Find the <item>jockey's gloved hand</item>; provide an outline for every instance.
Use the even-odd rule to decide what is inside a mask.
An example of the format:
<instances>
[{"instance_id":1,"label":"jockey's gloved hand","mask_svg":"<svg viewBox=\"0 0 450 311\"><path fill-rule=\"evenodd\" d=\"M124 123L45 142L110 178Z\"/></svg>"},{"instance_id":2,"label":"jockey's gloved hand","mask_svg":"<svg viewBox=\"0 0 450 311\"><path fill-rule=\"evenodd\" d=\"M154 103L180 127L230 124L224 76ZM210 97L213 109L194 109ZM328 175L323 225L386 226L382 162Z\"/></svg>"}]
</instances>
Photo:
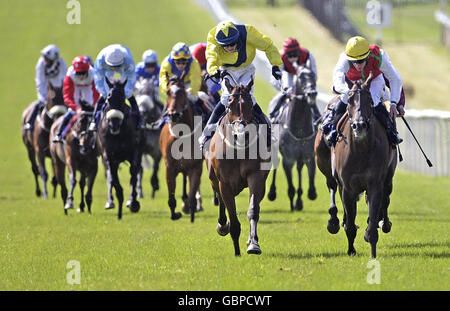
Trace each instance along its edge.
<instances>
[{"instance_id":1,"label":"jockey's gloved hand","mask_svg":"<svg viewBox=\"0 0 450 311\"><path fill-rule=\"evenodd\" d=\"M276 80L280 80L281 78L281 73L282 75L280 68L277 66L272 66L272 74L273 76Z\"/></svg>"},{"instance_id":2,"label":"jockey's gloved hand","mask_svg":"<svg viewBox=\"0 0 450 311\"><path fill-rule=\"evenodd\" d=\"M228 72L226 70L222 70L220 74L220 78L222 79L228 75Z\"/></svg>"},{"instance_id":3,"label":"jockey's gloved hand","mask_svg":"<svg viewBox=\"0 0 450 311\"><path fill-rule=\"evenodd\" d=\"M218 70L212 75L210 76L216 80L219 80L221 76L221 72L222 71Z\"/></svg>"}]
</instances>

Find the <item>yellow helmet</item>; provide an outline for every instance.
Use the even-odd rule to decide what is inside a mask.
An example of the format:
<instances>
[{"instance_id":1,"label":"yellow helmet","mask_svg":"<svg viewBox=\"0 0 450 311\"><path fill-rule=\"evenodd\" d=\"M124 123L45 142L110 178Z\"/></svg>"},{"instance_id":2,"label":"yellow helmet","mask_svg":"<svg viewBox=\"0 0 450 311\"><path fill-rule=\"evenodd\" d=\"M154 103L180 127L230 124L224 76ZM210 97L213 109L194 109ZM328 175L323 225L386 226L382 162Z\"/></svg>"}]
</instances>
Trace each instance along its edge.
<instances>
[{"instance_id":1,"label":"yellow helmet","mask_svg":"<svg viewBox=\"0 0 450 311\"><path fill-rule=\"evenodd\" d=\"M180 59L185 58L183 59L188 59L192 56L191 55L189 48L186 44L182 42L177 42L172 49L171 54L172 59Z\"/></svg>"},{"instance_id":2,"label":"yellow helmet","mask_svg":"<svg viewBox=\"0 0 450 311\"><path fill-rule=\"evenodd\" d=\"M369 45L368 41L364 38L360 36L356 36L349 39L346 46L346 51L347 59L350 61L356 61L364 59L368 56L370 52Z\"/></svg>"}]
</instances>

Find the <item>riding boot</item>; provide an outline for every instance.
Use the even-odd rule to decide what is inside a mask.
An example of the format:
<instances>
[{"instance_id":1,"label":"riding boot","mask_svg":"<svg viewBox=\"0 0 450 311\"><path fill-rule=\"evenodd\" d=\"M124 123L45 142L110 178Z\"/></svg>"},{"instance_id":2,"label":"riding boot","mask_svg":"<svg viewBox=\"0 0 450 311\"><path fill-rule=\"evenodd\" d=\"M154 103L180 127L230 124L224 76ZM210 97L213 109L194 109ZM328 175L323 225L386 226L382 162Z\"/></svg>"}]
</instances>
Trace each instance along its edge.
<instances>
[{"instance_id":1,"label":"riding boot","mask_svg":"<svg viewBox=\"0 0 450 311\"><path fill-rule=\"evenodd\" d=\"M269 113L269 118L272 120L278 116L279 109L280 109L283 103L284 103L286 99L286 95L281 94L277 101L276 97L274 100L276 100L276 103L272 110Z\"/></svg>"},{"instance_id":2,"label":"riding boot","mask_svg":"<svg viewBox=\"0 0 450 311\"><path fill-rule=\"evenodd\" d=\"M62 142L65 136L66 135L62 135L63 132L67 126L70 120L76 112L70 109L69 110L64 116L63 119L58 128L55 136L53 137L52 142L56 143L58 142Z\"/></svg>"},{"instance_id":3,"label":"riding boot","mask_svg":"<svg viewBox=\"0 0 450 311\"><path fill-rule=\"evenodd\" d=\"M329 145L335 145L338 137L338 133L336 129L337 124L345 112L346 108L346 104L340 100L340 101L335 104L329 114L324 121L322 125L321 129L324 135L326 135L325 139Z\"/></svg>"},{"instance_id":4,"label":"riding boot","mask_svg":"<svg viewBox=\"0 0 450 311\"><path fill-rule=\"evenodd\" d=\"M313 118L314 126L317 126L320 121L321 117L321 115L320 111L317 106L315 99L314 101L311 105L311 107Z\"/></svg>"},{"instance_id":5,"label":"riding boot","mask_svg":"<svg viewBox=\"0 0 450 311\"><path fill-rule=\"evenodd\" d=\"M222 115L225 111L225 106L220 103L215 106L215 107L205 127L201 136L198 141L200 145L200 146L202 150L207 140L209 140L214 134L216 125Z\"/></svg>"},{"instance_id":6,"label":"riding boot","mask_svg":"<svg viewBox=\"0 0 450 311\"><path fill-rule=\"evenodd\" d=\"M40 101L36 101L34 105L30 114L28 117L24 126L25 130L30 131L28 132L33 132L34 126L35 121L39 112L44 108L44 103Z\"/></svg>"},{"instance_id":7,"label":"riding boot","mask_svg":"<svg viewBox=\"0 0 450 311\"><path fill-rule=\"evenodd\" d=\"M391 118L388 111L382 103L381 103L374 107L374 111L375 115L385 129L388 137L389 143L393 146L400 144L403 140L399 135L396 128L396 123Z\"/></svg>"},{"instance_id":8,"label":"riding boot","mask_svg":"<svg viewBox=\"0 0 450 311\"><path fill-rule=\"evenodd\" d=\"M98 128L98 124L100 119L101 112L102 112L105 101L105 98L102 96L100 96L95 106L93 113L93 118L89 126L88 131L91 132L96 132Z\"/></svg>"},{"instance_id":9,"label":"riding boot","mask_svg":"<svg viewBox=\"0 0 450 311\"><path fill-rule=\"evenodd\" d=\"M258 104L256 102L253 106L253 116L260 125L266 125L267 127L267 146L269 147L271 146L272 138L272 130L270 121L265 115Z\"/></svg>"},{"instance_id":10,"label":"riding boot","mask_svg":"<svg viewBox=\"0 0 450 311\"><path fill-rule=\"evenodd\" d=\"M139 110L136 99L135 98L133 94L128 100L130 104L131 110L131 114L135 117L136 125L136 130L145 129L145 122L144 122Z\"/></svg>"}]
</instances>

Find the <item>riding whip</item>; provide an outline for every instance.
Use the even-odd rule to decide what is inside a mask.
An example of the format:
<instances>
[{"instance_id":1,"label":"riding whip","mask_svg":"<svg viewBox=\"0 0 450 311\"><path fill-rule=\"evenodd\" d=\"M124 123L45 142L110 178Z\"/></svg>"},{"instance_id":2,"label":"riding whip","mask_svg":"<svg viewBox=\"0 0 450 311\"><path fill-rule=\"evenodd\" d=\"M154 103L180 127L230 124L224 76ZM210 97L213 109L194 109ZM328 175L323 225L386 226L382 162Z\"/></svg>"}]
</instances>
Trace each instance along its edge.
<instances>
[{"instance_id":1,"label":"riding whip","mask_svg":"<svg viewBox=\"0 0 450 311\"><path fill-rule=\"evenodd\" d=\"M401 117L402 119L415 140L421 151L424 156L429 167L431 167L433 166L431 162L427 157L422 148L417 139L412 131L412 130L406 120L402 115Z\"/></svg>"}]
</instances>

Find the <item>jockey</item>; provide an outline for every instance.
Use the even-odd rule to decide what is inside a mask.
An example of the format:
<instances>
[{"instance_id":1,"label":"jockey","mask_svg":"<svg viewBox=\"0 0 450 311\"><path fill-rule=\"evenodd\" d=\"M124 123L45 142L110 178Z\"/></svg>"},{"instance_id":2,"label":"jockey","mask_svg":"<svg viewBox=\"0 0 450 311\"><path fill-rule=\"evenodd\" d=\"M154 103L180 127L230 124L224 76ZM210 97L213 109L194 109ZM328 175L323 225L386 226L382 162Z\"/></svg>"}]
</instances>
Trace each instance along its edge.
<instances>
[{"instance_id":1,"label":"jockey","mask_svg":"<svg viewBox=\"0 0 450 311\"><path fill-rule=\"evenodd\" d=\"M317 81L317 71L315 58L313 56L308 50L300 46L298 42L295 38L287 38L283 44L283 48L280 52L283 63L281 67L282 71L281 85L276 84L281 90L285 90L285 92L281 92L276 95L269 106L269 116L271 119L277 116L279 110L285 100L289 96L294 95L294 78L297 72L297 67L304 66L310 69L315 75L315 81ZM321 114L315 102L312 105L312 110L315 121L320 118Z\"/></svg>"},{"instance_id":2,"label":"jockey","mask_svg":"<svg viewBox=\"0 0 450 311\"><path fill-rule=\"evenodd\" d=\"M49 45L41 50L41 56L38 61L36 67L36 74L35 78L38 100L33 103L32 111L26 121L25 129L32 132L35 120L39 112L44 106L47 100L48 94L48 84L50 83L55 87L61 87L63 84L64 78L67 71L67 66L64 60L60 56L59 48L55 45Z\"/></svg>"},{"instance_id":3,"label":"jockey","mask_svg":"<svg viewBox=\"0 0 450 311\"><path fill-rule=\"evenodd\" d=\"M402 80L397 70L392 64L386 51L375 45L370 45L364 37L357 36L349 39L347 43L345 52L341 53L338 62L335 67L333 75L333 90L340 95L340 100L334 106L322 125L322 130L329 144L335 144L337 139L338 134L336 130L336 126L339 120L345 112L348 99L348 95L349 87L346 80L353 82L361 79L366 80L371 71L373 76L370 86L370 91L373 103L374 113L385 128L386 128L390 144L395 146L403 141L396 130L395 117L404 115L405 98L402 86ZM382 101L386 84L390 89L390 107L388 112Z\"/></svg>"},{"instance_id":4,"label":"jockey","mask_svg":"<svg viewBox=\"0 0 450 311\"><path fill-rule=\"evenodd\" d=\"M158 64L158 58L157 53L153 50L146 50L142 56L142 62L138 63L136 67L136 80L145 79L154 79L154 83L155 87L159 87L159 79L160 67Z\"/></svg>"},{"instance_id":5,"label":"jockey","mask_svg":"<svg viewBox=\"0 0 450 311\"><path fill-rule=\"evenodd\" d=\"M201 85L201 70L198 61L192 57L189 47L184 42L178 42L173 47L169 55L165 58L161 64L160 79L160 89L163 93L167 93L168 89L167 87L170 78L174 76L180 77L184 71L185 72L184 81L188 98L193 103L194 108L199 114L203 114L203 110L202 107L203 103L202 99L206 97L206 101L208 97L204 92L200 91ZM160 125L164 124L164 119Z\"/></svg>"},{"instance_id":6,"label":"jockey","mask_svg":"<svg viewBox=\"0 0 450 311\"><path fill-rule=\"evenodd\" d=\"M198 61L201 68L201 75L203 78L206 74L206 66L207 62L206 57L206 43L199 43L189 46L190 50L193 57ZM209 98L208 102L212 105L211 110L219 103L220 99L220 94L218 93L221 87L219 83L216 83L210 79L208 79L205 81ZM209 114L208 117L209 119Z\"/></svg>"},{"instance_id":7,"label":"jockey","mask_svg":"<svg viewBox=\"0 0 450 311\"><path fill-rule=\"evenodd\" d=\"M210 30L207 37L206 60L207 58L207 70L209 75L217 80L224 77L224 73L229 72L238 83L247 84L255 75L255 68L252 63L256 54L256 49L264 51L268 59L272 66L272 74L278 81L281 77L281 72L279 68L282 62L280 55L277 49L270 38L264 35L251 25L235 24L229 21L222 21L215 27ZM202 149L208 139L212 137L212 133L215 126L224 112L227 105L229 93L224 81L222 81L222 94L220 103L215 108L199 140ZM266 124L270 127L270 123L267 119L253 96L253 86L250 93L253 101L253 108L254 116L259 123ZM234 81L229 82L234 86Z\"/></svg>"},{"instance_id":8,"label":"jockey","mask_svg":"<svg viewBox=\"0 0 450 311\"><path fill-rule=\"evenodd\" d=\"M80 101L84 101L93 106L95 105L99 97L99 94L95 88L94 77L94 70L85 56L76 56L72 62L72 66L68 69L67 74L64 80L64 86L63 90L64 100L69 109L63 119L57 130L56 135L52 141L55 142L62 142L62 141L76 119L76 114L82 109Z\"/></svg>"},{"instance_id":9,"label":"jockey","mask_svg":"<svg viewBox=\"0 0 450 311\"><path fill-rule=\"evenodd\" d=\"M89 131L93 132L97 130L99 120L109 89L108 85L105 80L106 79L112 82L113 80L118 79L122 82L127 81L125 87L125 96L129 101L131 108L131 114L135 117L137 128L142 128L144 127L137 103L133 93L136 77L134 61L130 50L125 46L118 44L112 44L101 50L96 59L94 66L94 79L96 88L100 95L94 110L94 118L89 127Z\"/></svg>"}]
</instances>

